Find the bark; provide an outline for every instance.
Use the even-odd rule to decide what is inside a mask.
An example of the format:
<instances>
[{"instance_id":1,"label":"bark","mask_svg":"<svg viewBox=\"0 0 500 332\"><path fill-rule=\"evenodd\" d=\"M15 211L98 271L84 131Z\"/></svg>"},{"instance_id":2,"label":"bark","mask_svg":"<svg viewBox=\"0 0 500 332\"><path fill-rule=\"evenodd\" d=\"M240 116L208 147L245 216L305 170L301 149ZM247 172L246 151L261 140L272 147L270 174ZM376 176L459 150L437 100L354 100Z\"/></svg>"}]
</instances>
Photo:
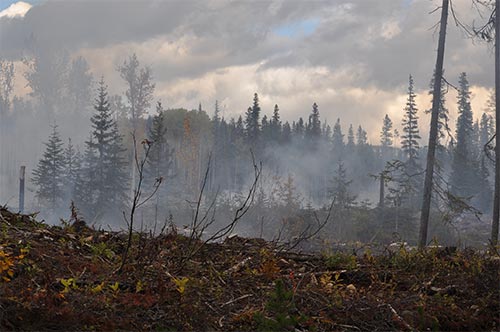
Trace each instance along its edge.
<instances>
[{"instance_id":1,"label":"bark","mask_svg":"<svg viewBox=\"0 0 500 332\"><path fill-rule=\"evenodd\" d=\"M423 198L421 213L419 240L418 246L421 248L425 247L427 243L427 235L430 212L431 199L432 193L435 158L435 154L437 143L439 110L441 98L441 87L443 68L446 33L448 14L449 0L443 0L441 18L438 51L435 72L435 80L433 90L433 99L431 121L430 128L426 170L425 175Z\"/></svg>"}]
</instances>

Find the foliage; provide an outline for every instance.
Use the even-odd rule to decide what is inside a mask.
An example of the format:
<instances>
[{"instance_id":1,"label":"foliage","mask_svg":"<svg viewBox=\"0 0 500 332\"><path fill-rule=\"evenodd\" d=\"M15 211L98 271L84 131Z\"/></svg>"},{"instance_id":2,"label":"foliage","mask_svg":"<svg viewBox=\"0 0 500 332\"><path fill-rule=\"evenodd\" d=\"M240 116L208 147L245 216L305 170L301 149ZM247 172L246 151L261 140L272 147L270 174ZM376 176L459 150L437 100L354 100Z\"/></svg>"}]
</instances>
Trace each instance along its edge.
<instances>
[{"instance_id":1,"label":"foliage","mask_svg":"<svg viewBox=\"0 0 500 332\"><path fill-rule=\"evenodd\" d=\"M269 317L260 312L255 313L254 319L257 324L257 329L260 331L286 331L296 327L296 326L307 319L304 316L300 315L296 312L296 308L293 302L293 290L287 290L287 286L282 279L277 279L275 282L275 290L269 294L269 299L265 306L266 312L269 316Z\"/></svg>"}]
</instances>

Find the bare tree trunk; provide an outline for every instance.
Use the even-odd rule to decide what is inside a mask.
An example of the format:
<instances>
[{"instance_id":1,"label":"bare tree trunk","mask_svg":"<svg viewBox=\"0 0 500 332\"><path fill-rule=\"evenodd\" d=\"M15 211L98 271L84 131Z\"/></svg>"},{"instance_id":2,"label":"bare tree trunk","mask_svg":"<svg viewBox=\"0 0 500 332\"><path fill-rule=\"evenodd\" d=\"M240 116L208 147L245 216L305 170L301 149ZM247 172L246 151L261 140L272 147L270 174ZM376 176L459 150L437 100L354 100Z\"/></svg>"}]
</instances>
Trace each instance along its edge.
<instances>
[{"instance_id":1,"label":"bare tree trunk","mask_svg":"<svg viewBox=\"0 0 500 332\"><path fill-rule=\"evenodd\" d=\"M435 77L433 91L433 99L432 110L429 139L425 177L423 199L421 213L419 240L418 246L421 248L425 247L427 243L427 235L430 212L431 198L433 183L433 178L435 159L435 152L437 143L438 125L438 120L441 97L441 87L443 68L446 33L448 14L449 0L443 0L441 18L438 51L435 72Z\"/></svg>"},{"instance_id":2,"label":"bare tree trunk","mask_svg":"<svg viewBox=\"0 0 500 332\"><path fill-rule=\"evenodd\" d=\"M496 117L495 126L496 142L495 151L495 184L494 197L493 218L492 223L491 244L495 247L498 243L500 211L500 15L499 17L500 0L496 0L495 11L495 77L495 113Z\"/></svg>"},{"instance_id":3,"label":"bare tree trunk","mask_svg":"<svg viewBox=\"0 0 500 332\"><path fill-rule=\"evenodd\" d=\"M380 175L380 179L379 198L379 206L380 208L384 208L385 206L385 177L383 172L381 172Z\"/></svg>"},{"instance_id":4,"label":"bare tree trunk","mask_svg":"<svg viewBox=\"0 0 500 332\"><path fill-rule=\"evenodd\" d=\"M24 213L25 190L25 174L26 166L22 165L24 166L20 166L19 188L19 203L18 207L19 213Z\"/></svg>"}]
</instances>

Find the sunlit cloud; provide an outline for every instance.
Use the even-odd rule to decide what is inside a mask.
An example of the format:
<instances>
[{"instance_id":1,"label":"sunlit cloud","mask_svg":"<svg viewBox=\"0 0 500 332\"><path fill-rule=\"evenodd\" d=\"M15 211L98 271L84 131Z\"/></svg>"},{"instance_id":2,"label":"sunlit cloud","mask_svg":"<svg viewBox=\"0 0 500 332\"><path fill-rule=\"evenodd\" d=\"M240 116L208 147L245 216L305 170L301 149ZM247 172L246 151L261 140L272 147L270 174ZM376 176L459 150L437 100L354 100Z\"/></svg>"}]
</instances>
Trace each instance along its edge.
<instances>
[{"instance_id":1,"label":"sunlit cloud","mask_svg":"<svg viewBox=\"0 0 500 332\"><path fill-rule=\"evenodd\" d=\"M0 12L0 18L5 17L9 18L18 17L24 17L28 11L32 8L32 5L28 3L21 1L20 1L10 5L10 6Z\"/></svg>"}]
</instances>

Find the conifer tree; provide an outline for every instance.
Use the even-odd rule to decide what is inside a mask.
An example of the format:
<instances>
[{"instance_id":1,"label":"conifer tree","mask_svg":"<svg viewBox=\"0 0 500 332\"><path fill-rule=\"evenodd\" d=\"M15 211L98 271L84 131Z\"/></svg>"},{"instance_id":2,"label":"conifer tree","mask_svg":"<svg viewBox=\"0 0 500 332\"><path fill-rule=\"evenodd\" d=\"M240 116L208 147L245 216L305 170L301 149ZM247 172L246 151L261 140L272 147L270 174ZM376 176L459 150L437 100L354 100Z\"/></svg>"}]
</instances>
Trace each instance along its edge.
<instances>
[{"instance_id":1,"label":"conifer tree","mask_svg":"<svg viewBox=\"0 0 500 332\"><path fill-rule=\"evenodd\" d=\"M324 122L322 128L322 135L324 140L327 141L331 141L332 131L332 129L328 123Z\"/></svg>"},{"instance_id":2,"label":"conifer tree","mask_svg":"<svg viewBox=\"0 0 500 332\"><path fill-rule=\"evenodd\" d=\"M359 124L356 136L356 143L359 148L368 144L367 133L361 126Z\"/></svg>"},{"instance_id":3,"label":"conifer tree","mask_svg":"<svg viewBox=\"0 0 500 332\"><path fill-rule=\"evenodd\" d=\"M470 89L466 74L461 72L459 80L458 103L458 116L456 130L456 145L454 149L450 182L454 193L464 197L471 197L476 191L477 185L475 173L475 165L472 156L475 152L473 140L474 135L473 126L473 116L470 101Z\"/></svg>"},{"instance_id":4,"label":"conifer tree","mask_svg":"<svg viewBox=\"0 0 500 332\"><path fill-rule=\"evenodd\" d=\"M315 102L312 107L312 111L309 117L308 128L308 137L313 143L313 141L317 141L321 136L321 126L320 117L319 113L318 106Z\"/></svg>"},{"instance_id":5,"label":"conifer tree","mask_svg":"<svg viewBox=\"0 0 500 332\"><path fill-rule=\"evenodd\" d=\"M493 118L484 112L481 117L479 127L480 127L479 132L479 147L481 151L484 151L485 146L489 141L492 137L494 133L493 122Z\"/></svg>"},{"instance_id":6,"label":"conifer tree","mask_svg":"<svg viewBox=\"0 0 500 332\"><path fill-rule=\"evenodd\" d=\"M393 134L392 129L393 125L392 121L387 114L386 114L383 120L383 124L382 129L380 135L380 143L382 147L386 149L393 146Z\"/></svg>"},{"instance_id":7,"label":"conifer tree","mask_svg":"<svg viewBox=\"0 0 500 332\"><path fill-rule=\"evenodd\" d=\"M267 117L267 115L264 115L262 119L261 126L261 133L262 143L264 144L268 144L268 143L271 139L272 134L271 130L272 130L270 122Z\"/></svg>"},{"instance_id":8,"label":"conifer tree","mask_svg":"<svg viewBox=\"0 0 500 332\"><path fill-rule=\"evenodd\" d=\"M289 143L291 140L291 136L292 134L290 125L288 121L283 125L282 135L282 139L281 139L283 143Z\"/></svg>"},{"instance_id":9,"label":"conifer tree","mask_svg":"<svg viewBox=\"0 0 500 332\"><path fill-rule=\"evenodd\" d=\"M94 172L97 166L97 160L94 149L87 142L93 143L92 135L89 135L89 138L85 145L85 149L81 159L80 168L76 174L74 196L74 201L78 209L86 216L90 217L96 199L95 195L97 183L94 176Z\"/></svg>"},{"instance_id":10,"label":"conifer tree","mask_svg":"<svg viewBox=\"0 0 500 332\"><path fill-rule=\"evenodd\" d=\"M156 113L153 118L151 127L148 134L148 140L152 143L148 157L148 168L149 182L153 183L160 177L166 178L171 175L172 162L174 150L169 145L167 141L167 129L164 118L164 110L160 101L158 102L156 108Z\"/></svg>"},{"instance_id":11,"label":"conifer tree","mask_svg":"<svg viewBox=\"0 0 500 332\"><path fill-rule=\"evenodd\" d=\"M112 115L108 98L107 89L103 79L100 80L98 90L98 95L94 106L95 112L91 119L91 125L92 129L91 136L92 139L86 142L88 150L85 155L92 156L91 160L86 160L88 169L93 169L92 181L96 184L91 188L93 201L91 202L92 211L88 211L96 216L113 212L109 209L122 209L126 198L127 178L127 173L125 169L126 163L124 159L124 155L125 149L123 148L122 137L119 132L117 124Z\"/></svg>"},{"instance_id":12,"label":"conifer tree","mask_svg":"<svg viewBox=\"0 0 500 332\"><path fill-rule=\"evenodd\" d=\"M300 117L294 127L294 136L298 139L300 140L304 138L305 132L305 128L304 121L302 117Z\"/></svg>"},{"instance_id":13,"label":"conifer tree","mask_svg":"<svg viewBox=\"0 0 500 332\"><path fill-rule=\"evenodd\" d=\"M46 148L42 158L39 161L37 166L32 173L32 181L36 186L36 197L38 198L40 206L49 209L52 214L62 207L64 196L64 174L65 164L63 143L57 130L58 126L53 124L52 131L47 141L44 144Z\"/></svg>"},{"instance_id":14,"label":"conifer tree","mask_svg":"<svg viewBox=\"0 0 500 332\"><path fill-rule=\"evenodd\" d=\"M352 207L356 198L356 196L351 193L349 188L352 182L351 180L347 180L346 170L343 163L340 158L337 163L337 167L329 191L330 194L335 201L335 204L338 208L345 209Z\"/></svg>"},{"instance_id":15,"label":"conifer tree","mask_svg":"<svg viewBox=\"0 0 500 332\"><path fill-rule=\"evenodd\" d=\"M75 186L78 175L80 171L81 163L81 156L79 152L73 146L71 138L69 138L68 143L64 152L65 169L64 170L64 187L65 195L72 200L74 200Z\"/></svg>"},{"instance_id":16,"label":"conifer tree","mask_svg":"<svg viewBox=\"0 0 500 332\"><path fill-rule=\"evenodd\" d=\"M289 173L286 181L280 182L279 185L277 195L283 206L287 211L289 213L299 208L301 203L301 196L298 192L296 187L294 183L294 177Z\"/></svg>"},{"instance_id":17,"label":"conifer tree","mask_svg":"<svg viewBox=\"0 0 500 332\"><path fill-rule=\"evenodd\" d=\"M260 134L260 113L261 109L259 105L259 101L258 94L254 93L253 106L248 108L247 113L246 111L245 125L247 141L251 146L257 146Z\"/></svg>"},{"instance_id":18,"label":"conifer tree","mask_svg":"<svg viewBox=\"0 0 500 332\"><path fill-rule=\"evenodd\" d=\"M417 108L415 100L416 96L414 92L414 82L412 77L410 74L409 79L408 96L406 106L404 109L405 113L402 122L402 127L403 134L402 136L401 147L407 158L408 164L411 168L416 168L419 152L419 145L418 140L421 138L419 134Z\"/></svg>"},{"instance_id":19,"label":"conifer tree","mask_svg":"<svg viewBox=\"0 0 500 332\"><path fill-rule=\"evenodd\" d=\"M355 145L355 138L354 133L353 126L351 123L348 130L347 141L347 149L348 147L349 151L353 151L353 149Z\"/></svg>"},{"instance_id":20,"label":"conifer tree","mask_svg":"<svg viewBox=\"0 0 500 332\"><path fill-rule=\"evenodd\" d=\"M441 150L445 147L442 146L442 141L446 136L450 130L448 123L449 121L449 112L446 106L446 95L447 91L446 82L443 80L441 80L441 88L439 108L438 123L438 130L437 143ZM434 86L435 78L435 73L434 73L430 83L429 95L433 95ZM431 113L431 108L425 112L427 113ZM443 74L444 76L444 69Z\"/></svg>"},{"instance_id":21,"label":"conifer tree","mask_svg":"<svg viewBox=\"0 0 500 332\"><path fill-rule=\"evenodd\" d=\"M332 148L334 155L338 158L343 153L344 143L344 134L343 136L340 120L340 118L338 118L333 128L332 137Z\"/></svg>"},{"instance_id":22,"label":"conifer tree","mask_svg":"<svg viewBox=\"0 0 500 332\"><path fill-rule=\"evenodd\" d=\"M279 108L277 104L276 104L274 108L270 126L271 126L272 141L276 142L280 141L282 132L282 124L280 119Z\"/></svg>"}]
</instances>

